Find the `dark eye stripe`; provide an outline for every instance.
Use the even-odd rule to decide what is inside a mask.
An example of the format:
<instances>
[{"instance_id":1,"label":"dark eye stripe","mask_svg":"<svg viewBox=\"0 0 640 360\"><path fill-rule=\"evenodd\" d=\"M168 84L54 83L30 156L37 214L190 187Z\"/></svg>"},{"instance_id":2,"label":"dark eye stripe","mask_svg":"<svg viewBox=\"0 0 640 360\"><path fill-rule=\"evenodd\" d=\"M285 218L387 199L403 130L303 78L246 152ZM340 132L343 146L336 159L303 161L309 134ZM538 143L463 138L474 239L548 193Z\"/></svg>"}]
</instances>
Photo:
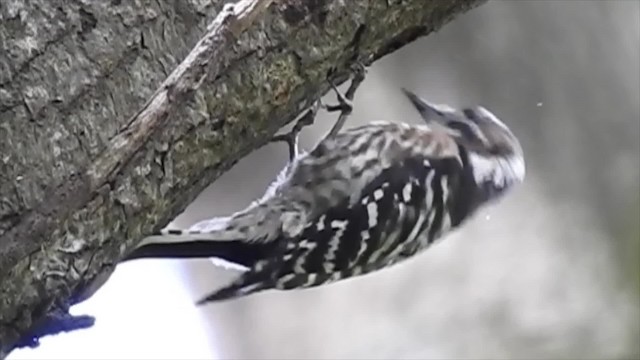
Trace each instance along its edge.
<instances>
[{"instance_id":1,"label":"dark eye stripe","mask_svg":"<svg viewBox=\"0 0 640 360\"><path fill-rule=\"evenodd\" d=\"M472 121L475 123L477 123L479 119L475 111L471 109L467 108L462 110L463 113L467 119Z\"/></svg>"},{"instance_id":2,"label":"dark eye stripe","mask_svg":"<svg viewBox=\"0 0 640 360\"><path fill-rule=\"evenodd\" d=\"M468 124L463 123L465 122L455 121L449 121L447 125L449 127L456 130L460 131L463 137L467 139L473 139L477 138L476 134L475 133Z\"/></svg>"}]
</instances>

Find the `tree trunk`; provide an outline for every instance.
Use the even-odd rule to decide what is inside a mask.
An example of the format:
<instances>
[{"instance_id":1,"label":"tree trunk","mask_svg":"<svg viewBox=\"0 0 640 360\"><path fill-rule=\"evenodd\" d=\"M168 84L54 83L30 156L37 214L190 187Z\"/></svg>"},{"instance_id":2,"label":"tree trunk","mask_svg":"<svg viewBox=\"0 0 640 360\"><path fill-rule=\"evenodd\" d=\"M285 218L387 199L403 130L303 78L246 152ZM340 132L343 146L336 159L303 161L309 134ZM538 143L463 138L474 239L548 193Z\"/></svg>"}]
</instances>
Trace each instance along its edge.
<instances>
[{"instance_id":1,"label":"tree trunk","mask_svg":"<svg viewBox=\"0 0 640 360\"><path fill-rule=\"evenodd\" d=\"M349 67L357 60L367 65L413 40L434 31L455 16L487 0L401 0L389 1L287 0L279 1L243 0L223 8L222 1L84 1L36 0L30 2L10 1L0 4L0 211L0 359L17 346L36 344L39 335L91 325L91 317L72 318L66 311L98 276L110 272L117 259L148 233L161 229L187 206L195 196L242 157L265 144L275 132L328 90L327 72L336 67L338 84L346 79Z\"/></svg>"}]
</instances>

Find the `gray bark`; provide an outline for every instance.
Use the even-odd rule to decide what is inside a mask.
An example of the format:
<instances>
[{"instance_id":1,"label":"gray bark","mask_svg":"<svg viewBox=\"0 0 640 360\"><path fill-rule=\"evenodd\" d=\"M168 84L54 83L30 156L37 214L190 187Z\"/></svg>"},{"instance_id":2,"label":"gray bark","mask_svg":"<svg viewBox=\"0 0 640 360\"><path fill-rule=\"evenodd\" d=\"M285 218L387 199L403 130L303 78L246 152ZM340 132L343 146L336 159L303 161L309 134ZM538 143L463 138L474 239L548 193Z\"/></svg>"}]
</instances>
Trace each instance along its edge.
<instances>
[{"instance_id":1,"label":"gray bark","mask_svg":"<svg viewBox=\"0 0 640 360\"><path fill-rule=\"evenodd\" d=\"M337 68L337 82L345 81L349 67L355 60L368 64L408 43L441 27L455 16L486 0L322 1L289 0L276 2L264 11L259 7L237 15L221 11L222 1L85 1L36 0L2 2L0 10L0 359L52 321L49 332L91 325L90 317L71 318L66 311L96 278L110 272L117 259L145 235L161 228L177 215L205 188L242 157L265 144L274 133L329 89L325 77L331 68ZM243 1L265 6L271 1Z\"/></svg>"}]
</instances>

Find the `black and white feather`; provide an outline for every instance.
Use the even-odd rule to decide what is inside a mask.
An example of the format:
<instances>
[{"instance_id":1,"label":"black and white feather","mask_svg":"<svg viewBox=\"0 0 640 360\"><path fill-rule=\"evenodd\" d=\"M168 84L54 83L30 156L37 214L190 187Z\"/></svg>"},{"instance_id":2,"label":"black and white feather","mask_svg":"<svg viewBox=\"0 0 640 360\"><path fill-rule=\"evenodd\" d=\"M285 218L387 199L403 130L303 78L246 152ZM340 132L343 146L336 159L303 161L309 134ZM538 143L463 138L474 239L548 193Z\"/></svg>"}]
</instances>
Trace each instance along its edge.
<instances>
[{"instance_id":1,"label":"black and white feather","mask_svg":"<svg viewBox=\"0 0 640 360\"><path fill-rule=\"evenodd\" d=\"M425 121L423 125L387 122L376 122L346 130L324 139L310 152L297 154L268 189L262 198L243 210L230 216L203 221L184 231L170 230L144 239L126 260L153 257L175 258L212 257L243 270L237 280L202 299L199 303L233 298L269 289L295 289L315 286L369 273L389 266L418 253L463 223L481 206L499 197L514 185L523 181L525 174L523 154L517 138L495 115L480 106L461 110L430 104L405 89L406 95Z\"/></svg>"}]
</instances>

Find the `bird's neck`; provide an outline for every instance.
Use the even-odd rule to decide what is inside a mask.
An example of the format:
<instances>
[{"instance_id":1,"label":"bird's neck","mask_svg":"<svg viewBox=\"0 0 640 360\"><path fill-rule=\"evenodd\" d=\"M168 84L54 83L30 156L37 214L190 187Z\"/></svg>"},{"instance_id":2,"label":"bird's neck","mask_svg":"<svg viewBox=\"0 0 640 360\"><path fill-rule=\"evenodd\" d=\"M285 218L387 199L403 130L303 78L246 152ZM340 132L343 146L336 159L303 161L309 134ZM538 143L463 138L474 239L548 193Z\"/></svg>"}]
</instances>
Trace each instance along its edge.
<instances>
[{"instance_id":1,"label":"bird's neck","mask_svg":"<svg viewBox=\"0 0 640 360\"><path fill-rule=\"evenodd\" d=\"M469 165L471 166L474 180L483 196L480 196L486 201L496 199L500 197L506 191L513 186L523 181L525 174L524 158L518 153L498 156L487 156L471 152L469 154Z\"/></svg>"}]
</instances>

